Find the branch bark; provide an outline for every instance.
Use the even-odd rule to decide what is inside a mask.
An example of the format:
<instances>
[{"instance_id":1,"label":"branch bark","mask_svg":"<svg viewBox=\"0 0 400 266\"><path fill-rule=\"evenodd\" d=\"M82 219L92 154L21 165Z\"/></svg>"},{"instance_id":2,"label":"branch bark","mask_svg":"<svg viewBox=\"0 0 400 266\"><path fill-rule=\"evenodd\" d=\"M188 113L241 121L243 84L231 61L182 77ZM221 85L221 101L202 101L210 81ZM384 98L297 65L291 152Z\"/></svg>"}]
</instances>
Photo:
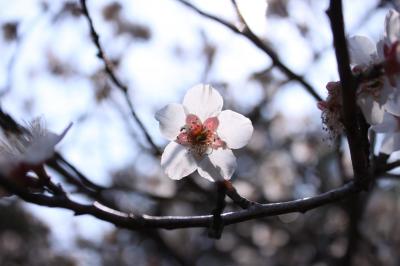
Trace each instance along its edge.
<instances>
[{"instance_id":1,"label":"branch bark","mask_svg":"<svg viewBox=\"0 0 400 266\"><path fill-rule=\"evenodd\" d=\"M327 13L330 20L336 56L338 65L338 69L342 87L342 92L343 108L342 113L343 121L349 144L352 163L353 165L354 177L356 185L361 187L365 190L369 188L372 179L372 175L369 162L369 154L365 151L369 150L367 136L364 131L365 126L358 116L357 117L358 109L356 103L356 95L357 83L351 72L343 19L342 8L342 4L341 0L331 0Z\"/></svg>"},{"instance_id":2,"label":"branch bark","mask_svg":"<svg viewBox=\"0 0 400 266\"><path fill-rule=\"evenodd\" d=\"M266 44L259 38L258 38L247 26L245 30L241 31L236 27L230 23L226 21L221 18L217 17L199 9L199 8L185 0L176 0L199 14L204 17L219 23L229 29L233 32L242 36L246 38L254 44L258 48L268 55L272 61L273 65L280 69L289 79L294 80L298 82L318 101L322 101L322 98L318 95L313 87L309 83L305 81L303 77L295 73L290 69L281 61L276 53Z\"/></svg>"},{"instance_id":3,"label":"branch bark","mask_svg":"<svg viewBox=\"0 0 400 266\"><path fill-rule=\"evenodd\" d=\"M90 215L104 221L109 222L119 227L135 230L147 228L152 229L158 228L171 229L197 227L209 228L212 224L214 217L213 215L187 216L159 216L139 215L121 212L105 206L97 202L90 204L82 204L72 200L66 195L62 195L50 196L30 193L28 190L19 186L9 179L0 174L0 185L22 199L28 202L43 206L67 209L73 211L75 215ZM278 215L295 212L304 212L327 204L341 200L360 191L353 182L351 182L341 187L313 197L279 203L263 204L257 205L249 209L225 213L221 214L221 220L224 225L230 225L254 219Z\"/></svg>"},{"instance_id":4,"label":"branch bark","mask_svg":"<svg viewBox=\"0 0 400 266\"><path fill-rule=\"evenodd\" d=\"M97 48L98 52L97 55L103 62L105 67L105 71L115 85L123 94L131 114L133 118L136 122L144 134L146 139L152 148L155 155L161 155L161 151L151 138L148 132L143 123L139 118L134 110L132 102L129 96L129 92L128 87L115 75L113 67L111 63L108 59L101 44L99 35L95 29L93 21L90 15L87 7L86 0L80 0L81 5L83 14L86 18L89 24L91 37L93 42Z\"/></svg>"}]
</instances>

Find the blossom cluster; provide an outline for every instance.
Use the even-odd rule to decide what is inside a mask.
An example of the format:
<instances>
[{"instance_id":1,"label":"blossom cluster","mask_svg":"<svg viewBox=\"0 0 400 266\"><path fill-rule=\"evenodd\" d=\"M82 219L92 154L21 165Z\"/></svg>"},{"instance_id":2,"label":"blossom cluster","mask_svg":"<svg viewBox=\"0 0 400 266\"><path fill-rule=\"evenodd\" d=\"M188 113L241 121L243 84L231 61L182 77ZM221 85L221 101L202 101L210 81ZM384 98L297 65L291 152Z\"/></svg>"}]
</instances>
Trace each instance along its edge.
<instances>
[{"instance_id":1,"label":"blossom cluster","mask_svg":"<svg viewBox=\"0 0 400 266\"><path fill-rule=\"evenodd\" d=\"M389 154L400 149L400 56L400 14L394 10L389 10L385 19L383 36L376 44L367 37L363 36L353 36L348 39L348 46L350 54L350 62L353 74L357 79L358 85L356 93L356 100L367 122L371 125L371 129L378 133L383 133L384 136L380 152ZM318 103L318 107L322 112L322 119L324 124L324 128L328 131L331 137L335 138L342 133L343 129L341 110L342 103L341 90L342 90L340 82L331 82L327 84L328 96L326 100Z\"/></svg>"}]
</instances>

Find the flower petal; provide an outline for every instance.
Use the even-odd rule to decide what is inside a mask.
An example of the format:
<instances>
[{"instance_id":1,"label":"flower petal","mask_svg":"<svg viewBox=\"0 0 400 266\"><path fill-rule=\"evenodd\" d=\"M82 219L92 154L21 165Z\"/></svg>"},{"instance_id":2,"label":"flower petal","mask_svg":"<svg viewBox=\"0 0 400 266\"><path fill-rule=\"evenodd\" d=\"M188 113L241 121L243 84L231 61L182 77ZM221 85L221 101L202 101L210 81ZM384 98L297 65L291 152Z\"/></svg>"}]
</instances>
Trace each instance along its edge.
<instances>
[{"instance_id":1,"label":"flower petal","mask_svg":"<svg viewBox=\"0 0 400 266\"><path fill-rule=\"evenodd\" d=\"M194 114L198 116L203 123L208 117L216 116L221 112L223 104L223 100L219 92L209 85L201 84L191 88L184 97L183 101L183 105L188 115L189 114Z\"/></svg>"},{"instance_id":2,"label":"flower petal","mask_svg":"<svg viewBox=\"0 0 400 266\"><path fill-rule=\"evenodd\" d=\"M385 31L384 35L386 39L386 41L390 43L391 44L395 42L400 39L400 16L398 12L392 9L387 13L385 20Z\"/></svg>"},{"instance_id":3,"label":"flower petal","mask_svg":"<svg viewBox=\"0 0 400 266\"><path fill-rule=\"evenodd\" d=\"M383 120L384 115L385 111L384 105L382 105L374 100L371 96L367 95L369 96L359 97L357 101L357 102L360 107L365 118L369 124L374 125L381 123Z\"/></svg>"},{"instance_id":4,"label":"flower petal","mask_svg":"<svg viewBox=\"0 0 400 266\"><path fill-rule=\"evenodd\" d=\"M367 65L376 60L377 60L377 52L375 46L375 45L368 37L362 36L353 36L348 39L348 45L350 53L351 63L353 65Z\"/></svg>"},{"instance_id":5,"label":"flower petal","mask_svg":"<svg viewBox=\"0 0 400 266\"><path fill-rule=\"evenodd\" d=\"M56 134L52 132L48 131L44 135L36 137L32 142L27 148L23 155L21 160L27 163L32 164L39 164L44 162L52 157L55 151L55 147L58 142L60 142L72 126L71 122L63 131L61 134Z\"/></svg>"},{"instance_id":6,"label":"flower petal","mask_svg":"<svg viewBox=\"0 0 400 266\"><path fill-rule=\"evenodd\" d=\"M213 132L215 132L219 125L219 122L217 117L210 117L206 119L204 123L204 127L209 130Z\"/></svg>"},{"instance_id":7,"label":"flower petal","mask_svg":"<svg viewBox=\"0 0 400 266\"><path fill-rule=\"evenodd\" d=\"M386 111L393 115L400 116L400 96L398 93L394 93L392 96L392 98L388 100L385 106Z\"/></svg>"},{"instance_id":8,"label":"flower petal","mask_svg":"<svg viewBox=\"0 0 400 266\"><path fill-rule=\"evenodd\" d=\"M377 52L379 60L383 60L385 59L384 50L385 42L386 44L385 40L382 39L378 41L376 45L377 49Z\"/></svg>"},{"instance_id":9,"label":"flower petal","mask_svg":"<svg viewBox=\"0 0 400 266\"><path fill-rule=\"evenodd\" d=\"M173 103L166 106L158 111L155 115L156 120L159 122L159 127L162 134L167 139L172 141L176 139L179 134L181 129L185 124L186 115L185 114L184 107L180 104Z\"/></svg>"},{"instance_id":10,"label":"flower petal","mask_svg":"<svg viewBox=\"0 0 400 266\"><path fill-rule=\"evenodd\" d=\"M249 141L251 137L253 132L253 128L251 120L244 116L236 112L229 110L224 110L218 115L219 125L217 131L218 136L224 141L225 141L228 147L232 149L237 149L241 148L246 145Z\"/></svg>"},{"instance_id":11,"label":"flower petal","mask_svg":"<svg viewBox=\"0 0 400 266\"><path fill-rule=\"evenodd\" d=\"M211 154L207 155L200 161L198 171L201 176L207 179L212 182L216 181L229 180L232 176L237 166L236 159L233 153L230 149L218 149L212 151Z\"/></svg>"},{"instance_id":12,"label":"flower petal","mask_svg":"<svg viewBox=\"0 0 400 266\"><path fill-rule=\"evenodd\" d=\"M195 160L188 150L183 146L175 142L170 142L166 147L161 157L161 166L164 170L168 177L175 180L179 180L195 171L197 167L197 164Z\"/></svg>"},{"instance_id":13,"label":"flower petal","mask_svg":"<svg viewBox=\"0 0 400 266\"><path fill-rule=\"evenodd\" d=\"M383 153L387 154L391 154L392 152L400 150L400 133L396 133L390 134L390 133L386 135L382 142L382 144L380 152Z\"/></svg>"},{"instance_id":14,"label":"flower petal","mask_svg":"<svg viewBox=\"0 0 400 266\"><path fill-rule=\"evenodd\" d=\"M374 125L370 128L375 131L377 133L384 133L395 132L398 128L398 122L396 118L392 115L386 112L385 112L382 123L375 125Z\"/></svg>"}]
</instances>

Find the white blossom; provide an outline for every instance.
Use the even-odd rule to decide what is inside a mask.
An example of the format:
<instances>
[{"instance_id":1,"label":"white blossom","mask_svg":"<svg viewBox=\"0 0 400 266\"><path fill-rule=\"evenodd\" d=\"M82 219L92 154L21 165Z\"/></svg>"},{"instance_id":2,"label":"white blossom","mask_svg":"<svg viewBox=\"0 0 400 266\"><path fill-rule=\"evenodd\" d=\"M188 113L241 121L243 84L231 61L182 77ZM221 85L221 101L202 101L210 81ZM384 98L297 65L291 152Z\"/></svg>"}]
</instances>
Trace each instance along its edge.
<instances>
[{"instance_id":1,"label":"white blossom","mask_svg":"<svg viewBox=\"0 0 400 266\"><path fill-rule=\"evenodd\" d=\"M251 121L243 115L230 110L226 110L222 111L223 100L220 94L213 88L209 85L200 84L188 90L183 100L183 104L172 103L166 106L157 112L155 117L158 121L162 135L170 141L163 153L161 159L161 165L167 175L172 179L178 180L192 173L197 170L201 176L211 181L230 179L236 168L236 159L231 149L240 149L249 142L253 132L253 127Z\"/></svg>"},{"instance_id":2,"label":"white blossom","mask_svg":"<svg viewBox=\"0 0 400 266\"><path fill-rule=\"evenodd\" d=\"M353 68L353 73L356 74L362 73L375 66L381 65L383 69L383 75L365 80L360 84L357 90L357 102L361 109L368 123L372 125L378 124L383 121L385 110L385 104L390 101L397 100L399 94L397 89L400 70L399 57L400 59L400 48L399 44L400 38L400 16L398 12L394 10L390 10L386 16L383 37L376 45L368 38L363 36L354 36L348 39L348 44L350 52L351 64Z\"/></svg>"},{"instance_id":3,"label":"white blossom","mask_svg":"<svg viewBox=\"0 0 400 266\"><path fill-rule=\"evenodd\" d=\"M55 151L56 144L60 142L72 125L72 123L70 124L59 134L54 133L49 131L45 128L44 123L39 117L28 124L28 126L25 131L20 134L6 132L4 139L0 143L0 164L2 167L1 171L5 174L8 174L17 168L21 167L28 171L30 167L37 166L44 163L44 162L52 157Z\"/></svg>"},{"instance_id":4,"label":"white blossom","mask_svg":"<svg viewBox=\"0 0 400 266\"><path fill-rule=\"evenodd\" d=\"M388 84L387 80L382 76L378 76L378 77L368 80L362 82L357 89L357 103L360 107L367 122L373 125L382 122L385 110L384 106L388 100L389 95L393 92L393 88ZM372 67L373 65L378 64L384 60L379 57L374 43L369 38L362 36L355 36L350 38L348 42L351 57L351 64L353 68L353 73L356 74L362 73Z\"/></svg>"},{"instance_id":5,"label":"white blossom","mask_svg":"<svg viewBox=\"0 0 400 266\"><path fill-rule=\"evenodd\" d=\"M400 150L400 105L391 103L386 105L386 111L384 115L383 121L379 124L373 126L370 128L379 134L385 134L380 148L380 153L390 154L393 152Z\"/></svg>"}]
</instances>

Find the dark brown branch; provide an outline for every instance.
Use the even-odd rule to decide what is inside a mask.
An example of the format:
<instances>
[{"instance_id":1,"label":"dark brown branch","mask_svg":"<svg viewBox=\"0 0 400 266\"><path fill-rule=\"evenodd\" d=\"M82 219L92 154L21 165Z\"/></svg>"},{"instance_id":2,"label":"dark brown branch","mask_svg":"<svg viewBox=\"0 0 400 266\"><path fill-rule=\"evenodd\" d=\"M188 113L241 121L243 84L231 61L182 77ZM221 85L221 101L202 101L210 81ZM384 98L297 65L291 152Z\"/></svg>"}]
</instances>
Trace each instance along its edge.
<instances>
[{"instance_id":1,"label":"dark brown branch","mask_svg":"<svg viewBox=\"0 0 400 266\"><path fill-rule=\"evenodd\" d=\"M391 163L389 163L382 167L382 172L386 172L394 169L400 166L400 160L396 161Z\"/></svg>"},{"instance_id":2,"label":"dark brown branch","mask_svg":"<svg viewBox=\"0 0 400 266\"><path fill-rule=\"evenodd\" d=\"M347 229L348 241L346 252L340 262L340 265L349 266L353 265L352 261L354 256L357 252L360 240L362 237L362 232L360 229L360 224L363 220L363 215L365 211L370 193L364 193L359 197L355 195L349 198L345 203L345 209L348 215L349 219L349 224Z\"/></svg>"},{"instance_id":3,"label":"dark brown branch","mask_svg":"<svg viewBox=\"0 0 400 266\"><path fill-rule=\"evenodd\" d=\"M225 198L227 189L223 181L221 182L217 182L215 183L217 187L217 195L216 206L212 213L213 215L213 219L208 232L209 237L217 239L220 239L223 231L224 226L221 215L224 210L226 206Z\"/></svg>"},{"instance_id":4,"label":"dark brown branch","mask_svg":"<svg viewBox=\"0 0 400 266\"><path fill-rule=\"evenodd\" d=\"M81 5L83 14L86 18L89 24L91 37L98 51L97 55L103 62L105 67L105 71L117 88L119 88L123 94L131 114L133 118L139 126L145 136L146 139L152 148L155 155L160 155L161 151L151 138L144 125L137 115L133 107L132 101L130 100L128 87L118 78L114 72L113 67L111 63L108 59L100 42L99 36L94 27L93 21L90 15L86 4L86 0L80 0Z\"/></svg>"},{"instance_id":5,"label":"dark brown branch","mask_svg":"<svg viewBox=\"0 0 400 266\"><path fill-rule=\"evenodd\" d=\"M331 26L340 79L342 84L343 114L343 122L348 139L355 180L356 184L365 189L369 188L372 179L369 164L369 155L366 151L368 147L364 147L368 143L367 136L363 131L364 126L357 116L356 93L357 83L351 72L349 57L346 40L344 26L341 0L331 0L327 13L331 22Z\"/></svg>"},{"instance_id":6,"label":"dark brown branch","mask_svg":"<svg viewBox=\"0 0 400 266\"><path fill-rule=\"evenodd\" d=\"M281 61L276 53L267 45L259 38L247 27L242 31L230 23L220 18L201 10L194 5L190 3L185 0L175 0L186 6L193 10L199 14L207 18L217 22L226 27L235 33L243 36L249 40L257 47L268 55L271 59L273 64L281 70L288 78L296 81L300 83L317 101L321 101L322 99L316 92L314 88L307 82L305 81L303 77L295 73L291 70Z\"/></svg>"},{"instance_id":7,"label":"dark brown branch","mask_svg":"<svg viewBox=\"0 0 400 266\"><path fill-rule=\"evenodd\" d=\"M253 207L251 206L256 206L260 205L259 203L251 201L241 196L237 191L230 181L226 181L225 180L224 185L226 188L226 194L230 199L231 197L232 201L243 209L247 209Z\"/></svg>"},{"instance_id":8,"label":"dark brown branch","mask_svg":"<svg viewBox=\"0 0 400 266\"><path fill-rule=\"evenodd\" d=\"M49 196L37 194L33 194L3 176L0 176L0 185L6 189L28 202L43 206L63 208L73 211L77 215L81 215L85 214L93 216L101 220L109 222L117 226L134 230L146 228L158 228L171 229L195 227L202 227L209 228L214 218L213 215L189 216L160 216L138 215L124 213L109 208L96 202L93 204L81 204L70 199L66 195L56 196ZM279 203L265 204L259 205L249 209L225 213L221 215L222 221L224 225L228 225L264 217L272 216L294 212L304 212L327 204L341 200L360 191L352 182L338 188L324 193L314 197Z\"/></svg>"}]
</instances>

